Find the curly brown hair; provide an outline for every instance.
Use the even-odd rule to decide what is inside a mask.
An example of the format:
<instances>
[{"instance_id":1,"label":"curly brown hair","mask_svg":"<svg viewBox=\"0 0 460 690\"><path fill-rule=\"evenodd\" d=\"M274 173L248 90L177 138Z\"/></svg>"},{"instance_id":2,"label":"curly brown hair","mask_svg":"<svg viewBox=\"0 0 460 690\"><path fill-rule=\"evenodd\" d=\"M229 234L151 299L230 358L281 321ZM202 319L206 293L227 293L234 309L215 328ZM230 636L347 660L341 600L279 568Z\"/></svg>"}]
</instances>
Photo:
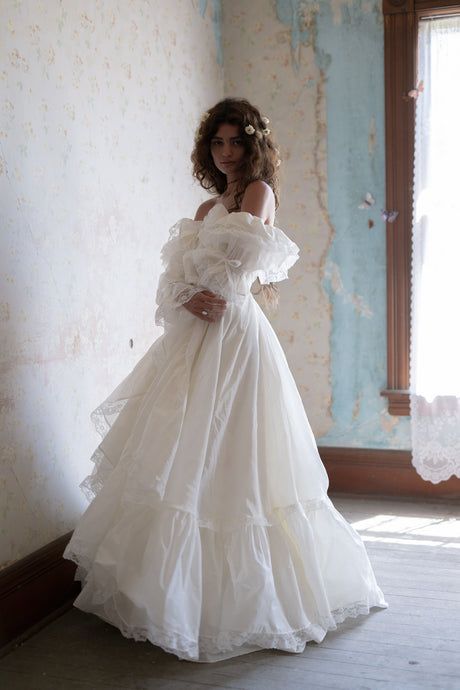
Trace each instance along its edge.
<instances>
[{"instance_id":1,"label":"curly brown hair","mask_svg":"<svg viewBox=\"0 0 460 690\"><path fill-rule=\"evenodd\" d=\"M240 169L241 175L237 182L234 199L234 205L228 212L239 211L246 188L252 181L263 180L272 188L275 199L275 210L279 205L279 181L278 168L280 164L279 150L271 132L264 121L259 109L244 98L229 97L218 102L203 115L195 136L195 142L191 157L193 167L192 174L203 188L219 195L227 190L227 176L215 166L211 152L211 141L221 124L226 123L238 126L245 150L244 162ZM279 299L278 288L276 284L270 283L259 288L268 307L277 307ZM250 125L255 130L250 134L244 130Z\"/></svg>"}]
</instances>

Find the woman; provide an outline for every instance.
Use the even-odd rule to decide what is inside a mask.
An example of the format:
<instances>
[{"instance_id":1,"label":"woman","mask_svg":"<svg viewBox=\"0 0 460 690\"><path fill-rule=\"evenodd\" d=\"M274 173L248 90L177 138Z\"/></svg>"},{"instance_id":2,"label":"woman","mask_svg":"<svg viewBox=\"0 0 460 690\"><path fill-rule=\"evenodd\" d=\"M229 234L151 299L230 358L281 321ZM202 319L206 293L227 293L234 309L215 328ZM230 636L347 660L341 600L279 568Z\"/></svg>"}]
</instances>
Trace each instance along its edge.
<instances>
[{"instance_id":1,"label":"woman","mask_svg":"<svg viewBox=\"0 0 460 690\"><path fill-rule=\"evenodd\" d=\"M275 332L250 290L257 279L268 306L276 305L278 297L275 283L285 279L300 250L274 222L278 199L278 155L266 118L245 99L224 99L204 115L198 130L192 157L194 174L204 188L220 194L200 205L194 219L182 218L172 228L161 255L166 268L158 281L156 323L166 329L128 375L91 416L103 439L92 457L95 469L80 485L91 501L76 528L63 556L79 564L74 578L82 580L82 590L73 604L117 626L126 637L147 640L182 659L207 663L270 647L300 654L309 640L320 641L346 617L369 613L371 607L387 608L359 534L349 525L327 497L328 481L298 390Z\"/></svg>"}]
</instances>

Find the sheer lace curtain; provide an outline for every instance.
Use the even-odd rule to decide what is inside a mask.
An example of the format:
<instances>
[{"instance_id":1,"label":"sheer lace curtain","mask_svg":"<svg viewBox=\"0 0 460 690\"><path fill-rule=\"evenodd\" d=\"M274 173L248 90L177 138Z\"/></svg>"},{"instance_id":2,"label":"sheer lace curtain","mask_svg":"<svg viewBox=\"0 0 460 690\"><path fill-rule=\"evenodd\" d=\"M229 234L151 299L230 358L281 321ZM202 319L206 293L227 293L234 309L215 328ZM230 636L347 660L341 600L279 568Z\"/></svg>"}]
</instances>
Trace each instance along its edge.
<instances>
[{"instance_id":1,"label":"sheer lace curtain","mask_svg":"<svg viewBox=\"0 0 460 690\"><path fill-rule=\"evenodd\" d=\"M460 16L420 21L418 48L418 80L423 80L423 91L419 92L416 105L414 184L414 215L412 245L411 343L410 352L410 396L412 461L418 473L426 480L437 483L452 476L460 477L460 90L458 84L460 69Z\"/></svg>"}]
</instances>

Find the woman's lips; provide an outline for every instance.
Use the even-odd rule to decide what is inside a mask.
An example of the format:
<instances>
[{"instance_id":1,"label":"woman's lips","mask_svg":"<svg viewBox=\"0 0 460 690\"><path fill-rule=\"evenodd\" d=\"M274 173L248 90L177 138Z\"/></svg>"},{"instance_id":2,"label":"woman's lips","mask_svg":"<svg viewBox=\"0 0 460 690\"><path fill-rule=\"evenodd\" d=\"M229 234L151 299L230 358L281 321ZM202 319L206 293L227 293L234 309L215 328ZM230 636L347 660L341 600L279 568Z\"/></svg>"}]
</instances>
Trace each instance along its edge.
<instances>
[{"instance_id":1,"label":"woman's lips","mask_svg":"<svg viewBox=\"0 0 460 690\"><path fill-rule=\"evenodd\" d=\"M232 161L224 161L223 160L222 165L232 165L235 163Z\"/></svg>"}]
</instances>

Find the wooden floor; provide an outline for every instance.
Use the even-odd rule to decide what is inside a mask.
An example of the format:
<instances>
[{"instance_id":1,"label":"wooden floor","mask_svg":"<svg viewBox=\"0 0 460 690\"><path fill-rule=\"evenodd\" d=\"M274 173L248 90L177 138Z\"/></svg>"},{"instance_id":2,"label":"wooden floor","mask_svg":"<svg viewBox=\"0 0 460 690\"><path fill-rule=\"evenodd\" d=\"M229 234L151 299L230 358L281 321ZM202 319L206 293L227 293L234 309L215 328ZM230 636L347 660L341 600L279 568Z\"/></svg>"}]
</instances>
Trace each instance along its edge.
<instances>
[{"instance_id":1,"label":"wooden floor","mask_svg":"<svg viewBox=\"0 0 460 690\"><path fill-rule=\"evenodd\" d=\"M308 690L340 688L350 690L460 690L460 507L451 503L350 497L330 494L335 506L363 537L379 583L389 605L389 609L373 609L369 615L347 620L335 631L328 633L321 644L310 642L301 656L268 649L210 665L183 661L148 643L125 639L118 630L90 614L86 614L73 607L0 660L0 687L6 690L90 690L117 689L208 690L225 688L236 690Z\"/></svg>"}]
</instances>

